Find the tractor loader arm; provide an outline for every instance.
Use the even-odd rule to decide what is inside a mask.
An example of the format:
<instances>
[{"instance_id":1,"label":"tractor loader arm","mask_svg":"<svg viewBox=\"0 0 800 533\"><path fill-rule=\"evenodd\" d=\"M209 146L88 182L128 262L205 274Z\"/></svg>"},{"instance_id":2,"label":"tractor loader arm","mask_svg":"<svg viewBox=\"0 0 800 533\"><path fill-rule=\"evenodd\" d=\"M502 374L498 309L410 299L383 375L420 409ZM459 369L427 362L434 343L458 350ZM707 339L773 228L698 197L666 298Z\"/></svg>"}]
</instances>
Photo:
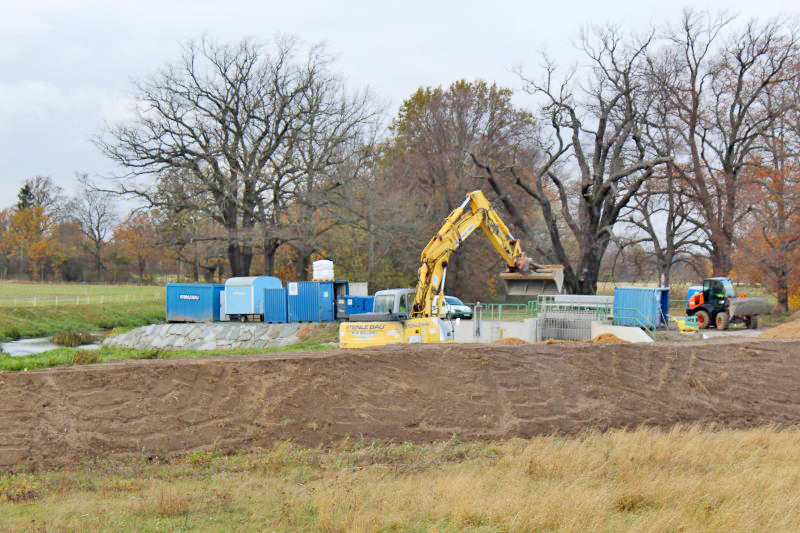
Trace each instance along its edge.
<instances>
[{"instance_id":1,"label":"tractor loader arm","mask_svg":"<svg viewBox=\"0 0 800 533\"><path fill-rule=\"evenodd\" d=\"M411 317L432 317L435 300L438 311L444 308L444 292L447 267L450 257L469 236L480 227L486 235L509 269L500 275L506 284L508 294L532 295L538 293L560 293L563 282L563 267L559 265L536 265L525 255L520 244L492 206L482 191L477 190L467 194L462 204L452 211L435 235L421 252L419 274L414 301L411 312Z\"/></svg>"}]
</instances>

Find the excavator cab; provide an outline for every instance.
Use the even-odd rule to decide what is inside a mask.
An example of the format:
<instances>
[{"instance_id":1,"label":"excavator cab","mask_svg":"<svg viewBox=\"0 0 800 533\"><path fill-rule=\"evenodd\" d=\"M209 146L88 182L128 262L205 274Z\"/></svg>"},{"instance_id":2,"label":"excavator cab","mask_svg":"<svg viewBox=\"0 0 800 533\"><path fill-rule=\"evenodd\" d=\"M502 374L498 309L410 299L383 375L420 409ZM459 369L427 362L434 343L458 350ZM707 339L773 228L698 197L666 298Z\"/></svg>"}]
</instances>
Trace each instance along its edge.
<instances>
[{"instance_id":1,"label":"excavator cab","mask_svg":"<svg viewBox=\"0 0 800 533\"><path fill-rule=\"evenodd\" d=\"M564 273L562 265L536 265L530 271L524 272L503 272L498 275L504 282L507 296L527 296L535 299L538 295L561 294L564 280Z\"/></svg>"}]
</instances>

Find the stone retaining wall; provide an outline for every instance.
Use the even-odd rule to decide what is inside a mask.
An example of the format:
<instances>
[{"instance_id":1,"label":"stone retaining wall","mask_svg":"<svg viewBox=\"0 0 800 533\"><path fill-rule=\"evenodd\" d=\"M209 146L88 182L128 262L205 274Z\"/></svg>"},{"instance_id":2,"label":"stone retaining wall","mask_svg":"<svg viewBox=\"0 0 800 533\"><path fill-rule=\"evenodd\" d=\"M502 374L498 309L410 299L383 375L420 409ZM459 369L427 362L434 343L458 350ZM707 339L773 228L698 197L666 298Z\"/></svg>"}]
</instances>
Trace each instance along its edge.
<instances>
[{"instance_id":1,"label":"stone retaining wall","mask_svg":"<svg viewBox=\"0 0 800 533\"><path fill-rule=\"evenodd\" d=\"M224 322L226 323L191 323L157 324L141 327L105 340L104 345L123 348L190 349L209 350L218 349L267 347L284 346L296 343L300 340L297 334L301 324L295 323L277 324Z\"/></svg>"}]
</instances>

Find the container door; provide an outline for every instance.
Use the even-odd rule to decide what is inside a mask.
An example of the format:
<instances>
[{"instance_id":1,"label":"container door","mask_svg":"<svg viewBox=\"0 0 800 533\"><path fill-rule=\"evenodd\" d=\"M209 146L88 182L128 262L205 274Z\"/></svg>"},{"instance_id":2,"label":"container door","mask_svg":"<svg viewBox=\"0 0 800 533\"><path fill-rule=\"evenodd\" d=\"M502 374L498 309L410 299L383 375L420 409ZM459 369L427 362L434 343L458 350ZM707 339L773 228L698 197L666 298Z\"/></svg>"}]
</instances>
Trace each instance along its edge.
<instances>
[{"instance_id":1,"label":"container door","mask_svg":"<svg viewBox=\"0 0 800 533\"><path fill-rule=\"evenodd\" d=\"M316 321L323 322L329 322L334 320L335 316L334 308L335 296L333 283L318 283L317 296L318 301Z\"/></svg>"}]
</instances>

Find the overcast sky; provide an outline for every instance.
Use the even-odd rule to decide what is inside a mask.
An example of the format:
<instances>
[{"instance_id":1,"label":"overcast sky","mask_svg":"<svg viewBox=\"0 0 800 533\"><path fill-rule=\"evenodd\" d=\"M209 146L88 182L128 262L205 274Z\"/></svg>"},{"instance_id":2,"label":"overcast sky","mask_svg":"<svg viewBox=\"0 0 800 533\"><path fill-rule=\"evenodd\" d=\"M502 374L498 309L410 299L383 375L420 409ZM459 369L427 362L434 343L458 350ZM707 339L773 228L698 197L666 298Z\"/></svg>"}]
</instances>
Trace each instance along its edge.
<instances>
[{"instance_id":1,"label":"overcast sky","mask_svg":"<svg viewBox=\"0 0 800 533\"><path fill-rule=\"evenodd\" d=\"M404 98L423 85L446 85L460 78L491 80L516 90L521 84L509 69L521 63L533 64L542 46L564 64L575 58L571 44L581 24L614 21L632 28L676 18L685 4L626 0L564 1L459 1L449 0L363 1L143 0L0 0L0 184L3 195L0 208L13 204L21 181L35 175L48 175L71 194L75 184L75 171L104 176L114 168L89 141L105 121L125 118L132 78L142 76L179 57L180 43L205 33L217 40L235 41L247 36L267 41L276 33L292 34L307 43L324 41L337 59L336 68L348 77L352 86L367 87L389 103L392 115ZM725 7L745 18L797 14L795 0L733 0L715 2L694 0L692 7L714 9Z\"/></svg>"}]
</instances>

